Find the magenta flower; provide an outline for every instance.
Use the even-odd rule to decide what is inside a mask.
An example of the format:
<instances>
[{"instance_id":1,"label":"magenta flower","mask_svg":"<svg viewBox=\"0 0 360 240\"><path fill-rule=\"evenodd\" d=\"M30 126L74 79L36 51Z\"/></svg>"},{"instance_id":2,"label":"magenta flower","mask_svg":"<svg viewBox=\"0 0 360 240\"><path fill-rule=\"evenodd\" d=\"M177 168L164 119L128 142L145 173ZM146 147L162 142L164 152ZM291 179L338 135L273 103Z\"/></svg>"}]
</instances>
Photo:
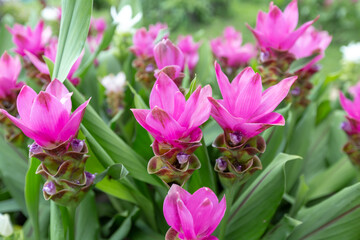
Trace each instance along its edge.
<instances>
[{"instance_id":1,"label":"magenta flower","mask_svg":"<svg viewBox=\"0 0 360 240\"><path fill-rule=\"evenodd\" d=\"M179 239L190 240L214 240L218 238L211 235L222 219L225 213L226 207L225 195L220 203L217 197L210 189L205 187L201 188L191 195L191 194L174 183L170 189L164 201L163 210L165 219L171 227L167 233L166 240L175 239L173 235L178 234Z\"/></svg>"},{"instance_id":2,"label":"magenta flower","mask_svg":"<svg viewBox=\"0 0 360 240\"><path fill-rule=\"evenodd\" d=\"M200 141L202 134L199 126L209 119L211 106L207 99L212 93L212 88L208 85L201 89L200 86L196 89L187 101L176 85L173 80L168 77L165 73L160 72L157 80L154 85L150 95L150 110L146 109L131 109L136 119L142 127L143 127L160 143L164 142L173 145L173 146L182 148L181 142L196 142Z\"/></svg>"},{"instance_id":3,"label":"magenta flower","mask_svg":"<svg viewBox=\"0 0 360 240\"><path fill-rule=\"evenodd\" d=\"M188 67L190 71L193 71L196 66L198 62L199 58L198 50L201 44L200 42L196 43L194 41L192 36L190 35L186 35L188 36L179 36L178 41L178 47L181 50L183 54L185 59L185 63Z\"/></svg>"},{"instance_id":4,"label":"magenta flower","mask_svg":"<svg viewBox=\"0 0 360 240\"><path fill-rule=\"evenodd\" d=\"M136 31L133 37L133 43L134 45L129 49L138 57L151 57L155 54L153 53L154 45L154 41L155 41L158 34L161 29L166 29L167 25L159 23L155 24L157 25L151 25L149 26L149 30L148 32L145 28L141 28ZM167 37L166 35L165 38Z\"/></svg>"},{"instance_id":5,"label":"magenta flower","mask_svg":"<svg viewBox=\"0 0 360 240\"><path fill-rule=\"evenodd\" d=\"M27 86L24 86L21 90L17 99L17 109L21 119L19 119L11 115L6 111L0 108L0 112L4 114L18 127L22 130L24 134L35 141L39 145L46 148L50 148L55 147L64 142L72 139L76 136L86 108L90 99L81 105L71 114L72 105L71 100L72 93L69 93L65 86L59 80L53 80L48 86L45 91L41 91L38 95L34 90Z\"/></svg>"},{"instance_id":6,"label":"magenta flower","mask_svg":"<svg viewBox=\"0 0 360 240\"><path fill-rule=\"evenodd\" d=\"M346 98L342 92L340 92L340 102L344 110L347 112L348 116L346 116L346 117L348 121L343 124L343 129L349 134L353 134L360 133L360 81L358 84L354 86L349 89L350 94L353 96L354 100L352 101Z\"/></svg>"},{"instance_id":7,"label":"magenta flower","mask_svg":"<svg viewBox=\"0 0 360 240\"><path fill-rule=\"evenodd\" d=\"M50 81L51 80L49 70L46 64L42 59L37 57L31 53L25 50L26 55L32 63L39 71L41 74L37 77L45 79L46 81ZM56 39L53 39L50 43L45 49L44 56L48 58L52 61L55 62L58 43ZM78 68L82 60L83 54L84 53L82 53L72 67L69 72L67 79L75 85L78 85L80 82L80 78L76 77L72 77Z\"/></svg>"},{"instance_id":8,"label":"magenta flower","mask_svg":"<svg viewBox=\"0 0 360 240\"><path fill-rule=\"evenodd\" d=\"M265 50L270 50L270 48L280 50L288 50L294 45L296 41L305 31L310 25L314 23L317 19L307 22L301 26L296 30L295 29L298 23L298 11L297 0L293 0L285 9L283 13L276 5L271 2L269 8L269 12L267 13L260 11L259 12L257 17L256 28L254 29L249 26L247 26L252 32L261 48Z\"/></svg>"},{"instance_id":9,"label":"magenta flower","mask_svg":"<svg viewBox=\"0 0 360 240\"><path fill-rule=\"evenodd\" d=\"M157 66L160 71L167 67L168 70L165 72L170 73L168 72L174 73L172 74L168 74L172 79L176 79L184 69L184 65L185 61L184 56L181 50L177 47L168 39L164 39L158 43L154 48L154 55L155 61ZM159 71L155 72L155 74L156 78L158 75ZM168 69L172 69L172 71L168 71L170 70Z\"/></svg>"},{"instance_id":10,"label":"magenta flower","mask_svg":"<svg viewBox=\"0 0 360 240\"><path fill-rule=\"evenodd\" d=\"M273 125L284 125L285 121L282 115L273 111L281 102L286 97L291 86L297 78L297 76L287 78L275 85L262 92L262 83L260 75L254 72L251 67L248 67L235 77L231 84L227 77L222 71L219 64L215 63L215 67L217 80L224 100L216 100L211 97L208 98L212 105L211 116L215 119L225 132L230 133L230 137L235 137L240 141L233 140L237 143L244 139L252 138Z\"/></svg>"},{"instance_id":11,"label":"magenta flower","mask_svg":"<svg viewBox=\"0 0 360 240\"><path fill-rule=\"evenodd\" d=\"M12 57L5 51L5 53L1 56L0 61L0 99L3 99L10 96L14 96L13 95L17 89L18 91L24 83L17 83L18 77L21 71L21 64L20 60L18 56Z\"/></svg>"},{"instance_id":12,"label":"magenta flower","mask_svg":"<svg viewBox=\"0 0 360 240\"><path fill-rule=\"evenodd\" d=\"M316 57L309 63L303 68L304 70L308 69L315 64L324 57L326 48L328 47L333 37L329 35L327 31L318 31L311 25L298 39L293 46L289 51L294 54L297 59L302 58L308 57L315 53L315 52L319 52L321 54Z\"/></svg>"},{"instance_id":13,"label":"magenta flower","mask_svg":"<svg viewBox=\"0 0 360 240\"><path fill-rule=\"evenodd\" d=\"M37 56L41 56L44 51L46 45L50 39L52 33L50 27L46 27L44 30L44 22L40 21L33 30L28 26L23 26L19 24L15 24L13 28L7 27L8 31L13 35L12 39L16 47L15 52L22 56L25 56L25 50Z\"/></svg>"},{"instance_id":14,"label":"magenta flower","mask_svg":"<svg viewBox=\"0 0 360 240\"><path fill-rule=\"evenodd\" d=\"M254 45L248 43L241 47L242 41L242 37L241 33L236 31L234 28L229 26L225 28L224 32L222 37L214 38L210 43L212 51L216 58L223 63L224 66L235 68L238 68L247 64L250 60L252 58L256 57L257 51Z\"/></svg>"}]
</instances>

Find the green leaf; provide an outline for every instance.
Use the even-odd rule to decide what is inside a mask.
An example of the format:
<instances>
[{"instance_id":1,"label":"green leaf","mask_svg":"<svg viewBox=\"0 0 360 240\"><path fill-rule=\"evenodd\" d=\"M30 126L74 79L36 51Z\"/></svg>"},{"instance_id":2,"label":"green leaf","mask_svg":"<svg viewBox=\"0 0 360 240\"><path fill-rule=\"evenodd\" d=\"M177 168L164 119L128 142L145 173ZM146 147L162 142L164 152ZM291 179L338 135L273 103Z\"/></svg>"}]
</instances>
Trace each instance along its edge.
<instances>
[{"instance_id":1,"label":"green leaf","mask_svg":"<svg viewBox=\"0 0 360 240\"><path fill-rule=\"evenodd\" d=\"M26 174L25 189L25 196L26 204L29 216L31 220L34 231L35 239L39 239L40 237L39 222L39 214L38 216L39 207L40 187L41 177L42 176L35 173L37 169L40 164L39 160L35 158L31 158L30 161L30 165L28 170Z\"/></svg>"},{"instance_id":2,"label":"green leaf","mask_svg":"<svg viewBox=\"0 0 360 240\"><path fill-rule=\"evenodd\" d=\"M317 205L307 209L302 210L297 217L302 223L294 229L293 233L289 236L288 240L296 240L300 239L313 240L323 239L330 240L346 239L347 240L358 240L360 235L360 182L344 189L335 195Z\"/></svg>"},{"instance_id":3,"label":"green leaf","mask_svg":"<svg viewBox=\"0 0 360 240\"><path fill-rule=\"evenodd\" d=\"M50 78L52 78L54 68L54 64L52 60L45 56L43 56L43 58L49 70Z\"/></svg>"},{"instance_id":4,"label":"green leaf","mask_svg":"<svg viewBox=\"0 0 360 240\"><path fill-rule=\"evenodd\" d=\"M94 181L94 184L96 184L102 180L107 176L108 176L113 179L118 180L125 177L128 173L128 172L124 167L122 164L114 164L109 167L101 173L96 175L96 177Z\"/></svg>"},{"instance_id":5,"label":"green leaf","mask_svg":"<svg viewBox=\"0 0 360 240\"><path fill-rule=\"evenodd\" d=\"M134 208L130 215L127 217L118 229L110 238L110 240L113 240L124 239L127 237L129 232L130 232L132 224L132 219L135 214L140 210L136 207L137 208Z\"/></svg>"},{"instance_id":6,"label":"green leaf","mask_svg":"<svg viewBox=\"0 0 360 240\"><path fill-rule=\"evenodd\" d=\"M196 90L196 85L197 81L196 74L190 85L190 87L186 95L185 96L186 100L188 100L192 93Z\"/></svg>"},{"instance_id":7,"label":"green leaf","mask_svg":"<svg viewBox=\"0 0 360 240\"><path fill-rule=\"evenodd\" d=\"M154 45L155 45L161 41L165 36L169 35L169 29L167 28L163 29L161 29L158 34L155 40L154 41Z\"/></svg>"},{"instance_id":8,"label":"green leaf","mask_svg":"<svg viewBox=\"0 0 360 240\"><path fill-rule=\"evenodd\" d=\"M296 214L305 203L307 199L309 188L305 181L304 175L303 174L300 178L299 184L296 195L295 202L290 210L290 217L294 217Z\"/></svg>"},{"instance_id":9,"label":"green leaf","mask_svg":"<svg viewBox=\"0 0 360 240\"><path fill-rule=\"evenodd\" d=\"M311 56L303 58L298 59L293 62L292 63L289 68L288 72L290 73L294 73L299 70L303 68L315 58L321 53L315 53L311 55Z\"/></svg>"},{"instance_id":10,"label":"green leaf","mask_svg":"<svg viewBox=\"0 0 360 240\"><path fill-rule=\"evenodd\" d=\"M63 220L62 222L61 212L58 205L56 205L56 203L52 201L50 201L50 239L53 240L62 240L66 239L66 233L63 226Z\"/></svg>"},{"instance_id":11,"label":"green leaf","mask_svg":"<svg viewBox=\"0 0 360 240\"><path fill-rule=\"evenodd\" d=\"M100 227L97 213L96 208L97 208L95 199L95 195L93 191L90 191L82 201L78 207L77 211L76 228L76 235L75 239L77 240L81 240L85 239L90 240L94 240L99 239Z\"/></svg>"},{"instance_id":12,"label":"green leaf","mask_svg":"<svg viewBox=\"0 0 360 240\"><path fill-rule=\"evenodd\" d=\"M282 199L285 189L285 165L289 162L295 160L299 161L300 157L292 155L283 154L281 153L271 163L234 203L231 209L231 214L229 218L229 224L227 228L226 239L230 240L247 239L245 240L259 239L265 231L277 209Z\"/></svg>"},{"instance_id":13,"label":"green leaf","mask_svg":"<svg viewBox=\"0 0 360 240\"><path fill-rule=\"evenodd\" d=\"M62 0L62 15L61 20L59 37L59 41L53 74L52 79L57 79L63 82L66 78L71 68L80 55L83 49L88 35L93 4L93 0Z\"/></svg>"},{"instance_id":14,"label":"green leaf","mask_svg":"<svg viewBox=\"0 0 360 240\"><path fill-rule=\"evenodd\" d=\"M280 222L269 231L262 239L263 240L278 240L282 239L285 240L290 235L294 228L300 224L301 224L301 222L286 215L285 215Z\"/></svg>"},{"instance_id":15,"label":"green leaf","mask_svg":"<svg viewBox=\"0 0 360 240\"><path fill-rule=\"evenodd\" d=\"M0 213L7 213L12 212L21 211L21 209L17 203L14 199L7 199L9 200L4 200L0 201Z\"/></svg>"}]
</instances>

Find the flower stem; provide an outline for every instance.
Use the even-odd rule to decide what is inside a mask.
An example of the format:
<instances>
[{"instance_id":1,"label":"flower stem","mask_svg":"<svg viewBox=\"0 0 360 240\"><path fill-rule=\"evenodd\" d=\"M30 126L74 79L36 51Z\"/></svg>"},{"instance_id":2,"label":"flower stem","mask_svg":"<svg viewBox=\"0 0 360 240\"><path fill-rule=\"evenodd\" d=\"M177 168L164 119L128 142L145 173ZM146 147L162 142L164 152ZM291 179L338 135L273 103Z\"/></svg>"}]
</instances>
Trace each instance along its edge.
<instances>
[{"instance_id":1,"label":"flower stem","mask_svg":"<svg viewBox=\"0 0 360 240\"><path fill-rule=\"evenodd\" d=\"M70 206L68 208L67 206L68 214L68 240L75 240L75 223L76 207Z\"/></svg>"},{"instance_id":2,"label":"flower stem","mask_svg":"<svg viewBox=\"0 0 360 240\"><path fill-rule=\"evenodd\" d=\"M228 221L230 214L231 209L235 193L235 184L231 186L227 188L226 188L225 192L226 202L226 211L224 216L221 222L220 229L219 239L221 240L225 239L226 230L227 224L228 226Z\"/></svg>"}]
</instances>

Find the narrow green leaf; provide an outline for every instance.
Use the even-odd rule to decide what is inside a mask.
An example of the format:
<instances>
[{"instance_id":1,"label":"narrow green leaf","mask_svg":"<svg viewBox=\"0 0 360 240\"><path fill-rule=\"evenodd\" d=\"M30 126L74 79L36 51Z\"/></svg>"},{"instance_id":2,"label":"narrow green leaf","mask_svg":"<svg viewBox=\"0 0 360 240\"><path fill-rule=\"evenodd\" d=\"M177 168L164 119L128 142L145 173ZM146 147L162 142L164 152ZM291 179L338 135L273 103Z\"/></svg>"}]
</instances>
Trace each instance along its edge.
<instances>
[{"instance_id":1,"label":"narrow green leaf","mask_svg":"<svg viewBox=\"0 0 360 240\"><path fill-rule=\"evenodd\" d=\"M21 211L21 209L20 207L14 199L7 199L9 200L4 200L0 201L0 213L7 213L12 212Z\"/></svg>"},{"instance_id":2,"label":"narrow green leaf","mask_svg":"<svg viewBox=\"0 0 360 240\"><path fill-rule=\"evenodd\" d=\"M262 236L276 211L280 203L285 192L285 177L284 170L287 163L294 160L299 161L300 157L292 155L283 154L279 154L272 162L235 202L231 209L231 214L229 218L229 224L227 228L228 230L226 236L226 240L248 239L246 240L258 239Z\"/></svg>"},{"instance_id":3,"label":"narrow green leaf","mask_svg":"<svg viewBox=\"0 0 360 240\"><path fill-rule=\"evenodd\" d=\"M54 67L54 62L53 64L52 60L45 56L43 56L43 58L49 70L50 78L52 78Z\"/></svg>"},{"instance_id":4,"label":"narrow green leaf","mask_svg":"<svg viewBox=\"0 0 360 240\"><path fill-rule=\"evenodd\" d=\"M286 215L285 215L280 222L271 229L262 239L263 240L278 240L282 239L285 240L290 235L294 228L300 224L301 224L301 222L297 220Z\"/></svg>"},{"instance_id":5,"label":"narrow green leaf","mask_svg":"<svg viewBox=\"0 0 360 240\"><path fill-rule=\"evenodd\" d=\"M52 201L50 201L50 239L53 240L62 240L66 239L66 233L63 226L64 226L63 223L62 219L61 212L58 205L56 205L56 203Z\"/></svg>"},{"instance_id":6,"label":"narrow green leaf","mask_svg":"<svg viewBox=\"0 0 360 240\"><path fill-rule=\"evenodd\" d=\"M110 240L112 240L125 239L128 235L129 231L130 232L132 224L132 220L133 216L140 210L138 208L134 208L130 215L127 217L121 225L119 229L110 237Z\"/></svg>"},{"instance_id":7,"label":"narrow green leaf","mask_svg":"<svg viewBox=\"0 0 360 240\"><path fill-rule=\"evenodd\" d=\"M94 181L94 184L96 184L102 180L107 176L108 176L113 179L118 180L124 178L128 173L128 172L124 167L122 164L114 164L109 167L102 172L96 175L96 177Z\"/></svg>"},{"instance_id":8,"label":"narrow green leaf","mask_svg":"<svg viewBox=\"0 0 360 240\"><path fill-rule=\"evenodd\" d=\"M40 184L41 180L41 175L35 174L36 170L40 164L39 160L35 158L31 158L30 161L30 165L28 170L26 174L25 189L25 199L28 212L29 216L31 220L34 231L35 239L39 239L40 237L39 222L39 217L38 213L39 209Z\"/></svg>"},{"instance_id":9,"label":"narrow green leaf","mask_svg":"<svg viewBox=\"0 0 360 240\"><path fill-rule=\"evenodd\" d=\"M311 56L303 58L298 59L293 62L290 66L288 72L290 73L294 73L299 70L303 68L315 58L321 53L315 53L311 55Z\"/></svg>"},{"instance_id":10,"label":"narrow green leaf","mask_svg":"<svg viewBox=\"0 0 360 240\"><path fill-rule=\"evenodd\" d=\"M158 34L155 40L154 39L154 43L155 45L162 40L165 36L169 35L169 29L167 28L165 29L161 29Z\"/></svg>"},{"instance_id":11,"label":"narrow green leaf","mask_svg":"<svg viewBox=\"0 0 360 240\"><path fill-rule=\"evenodd\" d=\"M197 80L196 75L195 76L190 85L190 86L189 90L185 96L186 100L189 99L189 98L191 95L196 89Z\"/></svg>"},{"instance_id":12,"label":"narrow green leaf","mask_svg":"<svg viewBox=\"0 0 360 240\"><path fill-rule=\"evenodd\" d=\"M52 79L57 79L63 82L66 78L71 68L80 55L84 47L89 30L91 16L93 4L93 0L62 0L62 15L61 20L59 37L59 41L53 74Z\"/></svg>"},{"instance_id":13,"label":"narrow green leaf","mask_svg":"<svg viewBox=\"0 0 360 240\"><path fill-rule=\"evenodd\" d=\"M296 195L295 202L292 207L290 211L290 217L294 217L296 214L305 203L307 199L309 188L305 181L305 179L303 175L300 178L299 184Z\"/></svg>"}]
</instances>

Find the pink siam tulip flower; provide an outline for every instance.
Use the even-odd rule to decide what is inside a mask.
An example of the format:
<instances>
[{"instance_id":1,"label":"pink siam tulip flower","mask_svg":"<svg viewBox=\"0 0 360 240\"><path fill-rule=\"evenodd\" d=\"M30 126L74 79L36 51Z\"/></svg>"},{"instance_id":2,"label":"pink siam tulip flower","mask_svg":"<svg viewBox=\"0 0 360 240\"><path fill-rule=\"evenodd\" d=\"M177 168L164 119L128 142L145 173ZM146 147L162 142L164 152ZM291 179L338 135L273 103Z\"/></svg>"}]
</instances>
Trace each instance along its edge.
<instances>
[{"instance_id":1,"label":"pink siam tulip flower","mask_svg":"<svg viewBox=\"0 0 360 240\"><path fill-rule=\"evenodd\" d=\"M236 31L233 27L226 27L224 31L223 36L213 39L210 43L212 51L218 60L222 62L224 66L234 68L238 68L247 64L250 60L252 58L256 57L257 51L254 45L248 43L241 47L242 41L242 37L241 33Z\"/></svg>"},{"instance_id":2,"label":"pink siam tulip flower","mask_svg":"<svg viewBox=\"0 0 360 240\"><path fill-rule=\"evenodd\" d=\"M47 81L51 81L49 70L45 62L42 61L42 58L37 57L31 53L25 50L26 55L32 63L39 71L41 73L38 77L43 79ZM44 54L44 56L48 58L52 61L55 62L57 49L57 44L58 46L57 40L53 39L50 43L46 48ZM74 77L73 76L82 61L83 53L82 53L70 70L70 71L67 77L74 85L78 85L80 82L80 78Z\"/></svg>"},{"instance_id":3,"label":"pink siam tulip flower","mask_svg":"<svg viewBox=\"0 0 360 240\"><path fill-rule=\"evenodd\" d=\"M5 53L1 56L0 61L0 99L4 99L4 98L13 96L16 90L18 90L22 87L23 83L17 83L18 77L21 71L21 64L20 60L18 56L12 57L5 51Z\"/></svg>"},{"instance_id":4,"label":"pink siam tulip flower","mask_svg":"<svg viewBox=\"0 0 360 240\"><path fill-rule=\"evenodd\" d=\"M136 31L133 37L133 43L134 45L129 49L138 57L151 57L155 54L153 52L154 46L154 42L156 39L161 29L167 29L167 25L159 23L155 24L157 25L150 25L149 27L149 31L145 31L147 30L145 28L141 28ZM167 39L167 36L163 37Z\"/></svg>"},{"instance_id":5,"label":"pink siam tulip flower","mask_svg":"<svg viewBox=\"0 0 360 240\"><path fill-rule=\"evenodd\" d=\"M89 35L88 33L87 41L89 46L90 52L95 52L95 51L101 42L103 38L104 33L107 26L106 22L104 18L97 18L99 19L92 18L90 22Z\"/></svg>"},{"instance_id":6,"label":"pink siam tulip flower","mask_svg":"<svg viewBox=\"0 0 360 240\"><path fill-rule=\"evenodd\" d=\"M235 79L230 83L226 75L221 70L220 65L215 62L215 66L216 74L223 100L216 100L211 97L208 98L212 105L211 115L223 129L225 133L229 133L231 141L236 145L243 139L248 139L254 137L273 125L285 125L284 117L278 113L273 112L278 105L286 97L291 86L297 78L297 76L286 78L275 85L262 92L262 83L260 75L254 72L251 67L248 67L235 77Z\"/></svg>"},{"instance_id":7,"label":"pink siam tulip flower","mask_svg":"<svg viewBox=\"0 0 360 240\"><path fill-rule=\"evenodd\" d=\"M321 53L302 69L304 70L308 69L314 65L325 56L325 50L329 45L333 37L329 35L327 31L318 31L311 25L298 39L290 50L290 52L294 54L297 59L302 58L309 57L316 52Z\"/></svg>"},{"instance_id":8,"label":"pink siam tulip flower","mask_svg":"<svg viewBox=\"0 0 360 240\"><path fill-rule=\"evenodd\" d=\"M41 56L44 52L45 46L49 41L52 33L50 27L44 28L44 22L40 21L33 30L28 26L23 26L16 23L13 28L7 27L8 31L12 34L13 38L12 39L16 47L15 52L22 56L25 56L25 50L37 56Z\"/></svg>"},{"instance_id":9,"label":"pink siam tulip flower","mask_svg":"<svg viewBox=\"0 0 360 240\"><path fill-rule=\"evenodd\" d=\"M347 112L348 116L346 116L346 117L348 121L343 124L343 129L349 134L355 134L360 133L360 81L358 84L354 86L349 89L350 94L353 96L354 100L352 101L346 98L342 92L340 92L340 102L344 110Z\"/></svg>"},{"instance_id":10,"label":"pink siam tulip flower","mask_svg":"<svg viewBox=\"0 0 360 240\"><path fill-rule=\"evenodd\" d=\"M21 119L19 119L11 115L6 111L0 108L0 112L7 116L14 124L22 130L24 134L35 141L39 145L45 148L52 148L57 146L66 141L71 140L76 136L86 108L90 99L81 105L71 114L72 105L71 100L72 93L69 93L65 86L59 80L54 80L47 87L46 91L41 91L38 95L34 90L27 86L23 86L17 99L17 109Z\"/></svg>"},{"instance_id":11,"label":"pink siam tulip flower","mask_svg":"<svg viewBox=\"0 0 360 240\"><path fill-rule=\"evenodd\" d=\"M209 189L205 187L201 188L191 195L191 194L174 183L170 189L164 201L163 210L165 219L171 227L167 233L166 240L174 239L176 233L180 239L189 240L214 240L218 238L211 235L222 219L225 213L226 207L225 195L219 203L217 196Z\"/></svg>"},{"instance_id":12,"label":"pink siam tulip flower","mask_svg":"<svg viewBox=\"0 0 360 240\"><path fill-rule=\"evenodd\" d=\"M285 9L283 13L276 5L271 2L269 8L269 12L267 13L260 11L258 14L255 30L248 25L248 27L252 32L261 48L264 50L269 50L273 49L280 50L288 50L294 45L296 41L306 30L310 25L314 23L317 19L307 22L301 26L296 30L295 29L298 23L298 11L297 0L293 0Z\"/></svg>"},{"instance_id":13,"label":"pink siam tulip flower","mask_svg":"<svg viewBox=\"0 0 360 240\"><path fill-rule=\"evenodd\" d=\"M179 36L178 41L178 46L184 55L186 65L187 65L190 71L193 71L196 66L198 62L199 58L198 50L201 44L199 41L199 43L195 43L192 36L190 35L186 35L188 36Z\"/></svg>"},{"instance_id":14,"label":"pink siam tulip flower","mask_svg":"<svg viewBox=\"0 0 360 240\"><path fill-rule=\"evenodd\" d=\"M150 97L150 110L146 109L131 109L136 119L142 127L144 127L158 142L163 143L171 144L172 146L182 148L181 142L196 142L200 141L202 134L199 126L209 119L211 106L207 99L212 93L212 88L208 85L201 89L200 86L196 89L187 101L176 85L173 80L168 77L165 73L160 72L151 92Z\"/></svg>"},{"instance_id":15,"label":"pink siam tulip flower","mask_svg":"<svg viewBox=\"0 0 360 240\"><path fill-rule=\"evenodd\" d=\"M175 79L179 77L184 68L184 65L185 61L184 56L181 50L177 47L168 39L164 39L158 43L154 48L154 56L156 64L159 70L155 72L155 76L157 77L160 71L165 71L170 78Z\"/></svg>"}]
</instances>

